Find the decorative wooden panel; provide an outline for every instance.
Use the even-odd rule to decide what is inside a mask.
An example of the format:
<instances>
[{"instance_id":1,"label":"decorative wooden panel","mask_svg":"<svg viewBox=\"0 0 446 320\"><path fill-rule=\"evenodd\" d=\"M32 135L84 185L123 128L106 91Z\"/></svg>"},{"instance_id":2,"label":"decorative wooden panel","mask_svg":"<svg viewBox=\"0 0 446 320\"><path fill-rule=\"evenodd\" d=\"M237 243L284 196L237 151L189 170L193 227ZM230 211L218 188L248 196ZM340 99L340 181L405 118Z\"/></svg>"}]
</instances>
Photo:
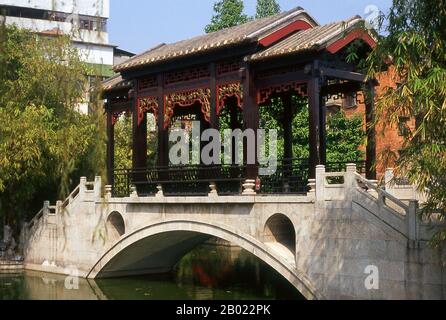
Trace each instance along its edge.
<instances>
[{"instance_id":1,"label":"decorative wooden panel","mask_svg":"<svg viewBox=\"0 0 446 320\"><path fill-rule=\"evenodd\" d=\"M186 107L190 106L198 102L201 104L201 110L203 114L206 121L210 123L211 94L211 90L208 88L201 88L192 90L172 93L165 96L164 127L167 128L174 113L175 106Z\"/></svg>"},{"instance_id":2,"label":"decorative wooden panel","mask_svg":"<svg viewBox=\"0 0 446 320\"><path fill-rule=\"evenodd\" d=\"M143 98L139 98L138 101L138 127L143 122L145 113L150 112L154 114L155 118L157 118L158 114L158 101L156 97L145 97Z\"/></svg>"},{"instance_id":3,"label":"decorative wooden panel","mask_svg":"<svg viewBox=\"0 0 446 320\"><path fill-rule=\"evenodd\" d=\"M228 61L225 61L217 64L217 75L219 76L225 74L239 71L241 67L241 61L239 60L232 60Z\"/></svg>"},{"instance_id":4,"label":"decorative wooden panel","mask_svg":"<svg viewBox=\"0 0 446 320\"><path fill-rule=\"evenodd\" d=\"M304 97L307 96L307 87L306 83L298 82L289 82L289 83L273 86L265 88L258 90L257 97L257 102L259 105L264 103L268 101L270 99L271 95L279 93L293 91L300 95Z\"/></svg>"},{"instance_id":5,"label":"decorative wooden panel","mask_svg":"<svg viewBox=\"0 0 446 320\"><path fill-rule=\"evenodd\" d=\"M243 88L240 82L236 82L234 83L230 83L219 85L217 88L217 115L220 115L222 109L224 108L225 104L225 99L231 97L236 97L237 99L237 103L240 108L242 108L243 100Z\"/></svg>"},{"instance_id":6,"label":"decorative wooden panel","mask_svg":"<svg viewBox=\"0 0 446 320\"><path fill-rule=\"evenodd\" d=\"M150 77L149 77L138 80L138 88L140 91L149 89L157 87L157 78L156 76L152 76Z\"/></svg>"},{"instance_id":7,"label":"decorative wooden panel","mask_svg":"<svg viewBox=\"0 0 446 320\"><path fill-rule=\"evenodd\" d=\"M203 66L196 67L174 72L168 73L165 76L165 85L170 85L183 82L208 78L210 77L210 71L207 65L203 65Z\"/></svg>"}]
</instances>

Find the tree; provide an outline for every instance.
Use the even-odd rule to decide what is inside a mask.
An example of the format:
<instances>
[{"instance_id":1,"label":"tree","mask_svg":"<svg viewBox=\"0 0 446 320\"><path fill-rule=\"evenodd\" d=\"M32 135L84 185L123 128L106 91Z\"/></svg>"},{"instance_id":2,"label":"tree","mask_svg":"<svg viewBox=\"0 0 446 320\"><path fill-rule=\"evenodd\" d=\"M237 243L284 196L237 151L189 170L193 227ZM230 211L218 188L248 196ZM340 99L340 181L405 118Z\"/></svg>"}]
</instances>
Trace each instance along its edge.
<instances>
[{"instance_id":1,"label":"tree","mask_svg":"<svg viewBox=\"0 0 446 320\"><path fill-rule=\"evenodd\" d=\"M79 103L85 100L85 90L87 83L85 75L89 73L86 66L80 59L78 51L72 47L69 37L41 37L29 31L1 25L0 34L0 121L0 198L0 215L4 223L11 225L17 229L21 220L32 217L45 199L54 201L58 198L65 197L78 181L80 173L92 176L103 172L103 166L105 137L103 113L99 102L92 104L92 115L82 115L77 110Z\"/></svg>"},{"instance_id":2,"label":"tree","mask_svg":"<svg viewBox=\"0 0 446 320\"><path fill-rule=\"evenodd\" d=\"M280 5L275 1L277 0L257 0L256 13L256 14L255 18L258 19L267 17L280 13L281 9L280 10Z\"/></svg>"},{"instance_id":3,"label":"tree","mask_svg":"<svg viewBox=\"0 0 446 320\"><path fill-rule=\"evenodd\" d=\"M362 117L356 116L349 118L342 111L327 117L327 161L332 163L341 162L351 162L361 161L364 155L360 148L364 144L365 134ZM293 116L292 121L293 153L293 157L297 159L309 159L309 118L308 99L293 96L293 103L296 107L296 111ZM281 124L281 119L283 115L283 105L281 99L273 99L270 105L265 105L260 107L261 119L261 123L260 127L268 129L278 129L278 157L283 158L284 153L283 128Z\"/></svg>"},{"instance_id":4,"label":"tree","mask_svg":"<svg viewBox=\"0 0 446 320\"><path fill-rule=\"evenodd\" d=\"M250 20L247 15L243 13L244 5L242 0L218 0L214 5L214 11L215 13L211 20L211 23L205 27L205 32L210 33L245 23Z\"/></svg>"},{"instance_id":5,"label":"tree","mask_svg":"<svg viewBox=\"0 0 446 320\"><path fill-rule=\"evenodd\" d=\"M446 0L394 0L390 13L381 19L386 22L386 26L382 28L388 35L380 38L377 46L368 59L368 73L370 77L375 77L390 65L399 80L399 85L387 89L377 102L377 118L385 119L388 125L398 126L402 117L416 119L416 125L413 129L408 126L402 132L404 140L404 144L396 164L396 169L413 183L418 185L420 191L428 190L428 201L423 210L424 215L428 217L435 213L440 214L442 219L446 218L446 67ZM446 231L438 234L434 240L438 243L444 242L446 238Z\"/></svg>"}]
</instances>

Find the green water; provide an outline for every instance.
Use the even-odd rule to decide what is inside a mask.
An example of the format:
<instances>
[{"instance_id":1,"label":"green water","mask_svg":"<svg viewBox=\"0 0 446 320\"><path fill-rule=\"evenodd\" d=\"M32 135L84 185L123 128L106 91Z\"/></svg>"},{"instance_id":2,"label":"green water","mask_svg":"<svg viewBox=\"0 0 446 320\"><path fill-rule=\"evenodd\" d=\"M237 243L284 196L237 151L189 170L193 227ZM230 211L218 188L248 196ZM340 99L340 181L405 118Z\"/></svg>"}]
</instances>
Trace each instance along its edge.
<instances>
[{"instance_id":1,"label":"green water","mask_svg":"<svg viewBox=\"0 0 446 320\"><path fill-rule=\"evenodd\" d=\"M127 300L211 300L215 299L224 300L275 299L289 300L303 299L296 289L268 266L250 254L237 248L220 247L204 245L195 249L182 259L171 274L159 276L146 276L126 278L96 280L96 281L80 279L78 289L70 290L66 288L66 278L62 276L30 272L22 274L0 274L0 300Z\"/></svg>"}]
</instances>

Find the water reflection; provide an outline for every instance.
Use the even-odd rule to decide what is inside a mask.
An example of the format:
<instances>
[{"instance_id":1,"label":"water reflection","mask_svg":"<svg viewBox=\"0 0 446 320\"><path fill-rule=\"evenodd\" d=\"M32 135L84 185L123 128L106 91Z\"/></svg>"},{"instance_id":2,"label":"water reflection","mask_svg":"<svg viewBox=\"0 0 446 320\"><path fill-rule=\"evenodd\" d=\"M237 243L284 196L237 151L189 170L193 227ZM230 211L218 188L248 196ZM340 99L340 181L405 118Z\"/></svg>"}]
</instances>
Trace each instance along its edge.
<instances>
[{"instance_id":1,"label":"water reflection","mask_svg":"<svg viewBox=\"0 0 446 320\"><path fill-rule=\"evenodd\" d=\"M20 299L37 300L96 300L100 299L123 300L131 299L136 300L208 300L212 299L235 300L258 299L303 299L294 287L269 267L248 253L238 248L224 246L202 245L191 252L182 259L171 274L156 276L147 276L113 279L103 279L94 281L79 279L79 290L68 290L65 285L66 277L32 272L16 275L0 275L0 300Z\"/></svg>"}]
</instances>

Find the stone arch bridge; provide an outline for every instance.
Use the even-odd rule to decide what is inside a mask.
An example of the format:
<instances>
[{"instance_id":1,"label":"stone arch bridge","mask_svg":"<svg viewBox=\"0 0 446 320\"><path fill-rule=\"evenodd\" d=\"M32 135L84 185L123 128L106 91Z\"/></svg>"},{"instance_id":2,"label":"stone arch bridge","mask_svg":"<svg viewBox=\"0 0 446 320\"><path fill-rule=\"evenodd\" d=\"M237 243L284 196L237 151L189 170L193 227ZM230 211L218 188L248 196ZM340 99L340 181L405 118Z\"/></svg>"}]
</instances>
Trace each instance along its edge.
<instances>
[{"instance_id":1,"label":"stone arch bridge","mask_svg":"<svg viewBox=\"0 0 446 320\"><path fill-rule=\"evenodd\" d=\"M134 192L126 198L113 198L108 186L103 196L100 177L94 182L87 182L85 178L65 202L58 202L56 206L45 205L33 221L24 228L25 250L25 264L27 269L68 275L74 267L85 278L112 277L165 272L170 271L181 258L194 247L211 237L215 237L234 243L265 262L284 277L307 299L443 299L445 295L445 271L441 264L443 253L429 248L428 241L439 227L438 223L417 220L417 201L403 202L359 175L354 165L349 165L346 172L327 173L322 165L317 168L316 180L310 180L310 192L301 196L261 196L250 193L238 196L219 196L211 192L208 197L164 197L161 193L152 197L140 197ZM379 288L368 290L366 269L371 266L376 267Z\"/></svg>"}]
</instances>

